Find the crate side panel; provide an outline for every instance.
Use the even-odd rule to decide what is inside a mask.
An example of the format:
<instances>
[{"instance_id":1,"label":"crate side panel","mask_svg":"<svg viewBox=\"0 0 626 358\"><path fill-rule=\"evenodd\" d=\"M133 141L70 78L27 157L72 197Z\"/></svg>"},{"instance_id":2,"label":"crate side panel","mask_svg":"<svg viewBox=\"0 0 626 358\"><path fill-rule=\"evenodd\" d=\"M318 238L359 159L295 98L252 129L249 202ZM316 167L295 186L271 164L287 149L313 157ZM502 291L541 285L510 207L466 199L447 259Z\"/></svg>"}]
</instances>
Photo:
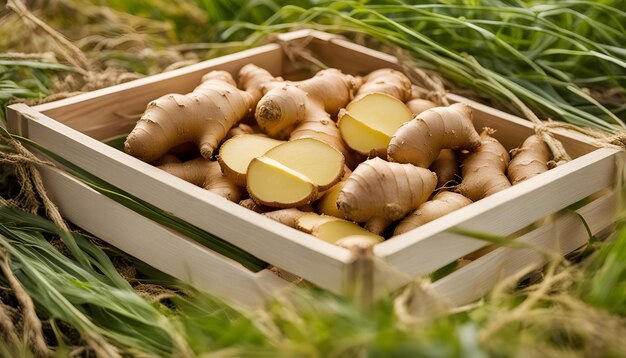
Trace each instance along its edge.
<instances>
[{"instance_id":1,"label":"crate side panel","mask_svg":"<svg viewBox=\"0 0 626 358\"><path fill-rule=\"evenodd\" d=\"M216 254L202 246L144 217L104 196L57 169L45 166L40 166L46 188L55 204L59 206L61 212L64 217L105 241L167 274L192 284L199 288L223 298L232 299L245 306L257 307L273 297L274 293L290 284L274 275L254 274L236 262Z\"/></svg>"},{"instance_id":2,"label":"crate side panel","mask_svg":"<svg viewBox=\"0 0 626 358\"><path fill-rule=\"evenodd\" d=\"M25 105L16 105L23 120L28 120L28 137L54 153L61 153L64 158L103 180L133 195L213 234L247 251L263 260L300 276L320 286L335 292L341 292L341 273L349 255L348 251L276 222L166 173L161 170L101 143L34 111Z\"/></svg>"},{"instance_id":3,"label":"crate side panel","mask_svg":"<svg viewBox=\"0 0 626 358\"><path fill-rule=\"evenodd\" d=\"M446 298L454 306L463 305L481 297L498 282L532 266L539 267L545 263L545 257L538 249L545 249L562 254L570 253L585 244L589 238L582 220L574 214L565 214L554 221L520 237L516 240L530 245L534 248L522 249L500 248L472 262L438 281L433 284L434 291ZM590 231L595 235L613 223L617 215L618 194L614 191L577 210L589 226Z\"/></svg>"},{"instance_id":4,"label":"crate side panel","mask_svg":"<svg viewBox=\"0 0 626 358\"><path fill-rule=\"evenodd\" d=\"M229 72L235 76L241 67L250 62L266 69L275 75L280 75L283 55L279 45L271 44L262 47L233 54L202 62L198 64L99 90L60 101L35 107L35 109L74 129L99 140L103 140L118 135L130 132L150 101L169 93L188 93L200 83L201 76L212 70L223 70Z\"/></svg>"},{"instance_id":5,"label":"crate side panel","mask_svg":"<svg viewBox=\"0 0 626 358\"><path fill-rule=\"evenodd\" d=\"M613 184L615 177L616 150L606 149L598 150L503 191L449 214L444 218L437 219L417 229L375 246L374 251L377 256L384 257L390 265L411 276L427 274L485 245L486 242L471 238L452 232L452 228L457 228L500 236L507 236L541 219Z\"/></svg>"}]
</instances>

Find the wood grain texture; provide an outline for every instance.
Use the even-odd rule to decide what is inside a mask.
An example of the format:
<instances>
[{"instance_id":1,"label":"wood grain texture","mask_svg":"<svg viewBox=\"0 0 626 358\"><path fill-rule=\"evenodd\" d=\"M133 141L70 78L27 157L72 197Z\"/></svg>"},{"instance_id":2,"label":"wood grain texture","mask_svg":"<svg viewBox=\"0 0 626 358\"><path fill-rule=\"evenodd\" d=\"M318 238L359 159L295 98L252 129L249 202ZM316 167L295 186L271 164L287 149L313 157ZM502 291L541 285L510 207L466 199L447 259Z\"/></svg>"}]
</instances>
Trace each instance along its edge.
<instances>
[{"instance_id":1,"label":"wood grain texture","mask_svg":"<svg viewBox=\"0 0 626 358\"><path fill-rule=\"evenodd\" d=\"M235 261L219 255L197 243L142 216L97 192L58 169L46 166L39 167L45 181L46 188L52 199L59 207L63 216L92 234L163 272L222 298L232 300L246 307L258 307L273 297L279 291L291 285L268 270L255 273L251 272Z\"/></svg>"},{"instance_id":2,"label":"wood grain texture","mask_svg":"<svg viewBox=\"0 0 626 358\"><path fill-rule=\"evenodd\" d=\"M540 251L531 248L517 249L502 247L476 260L445 277L433 283L434 291L447 299L452 306L457 306L469 303L483 296L500 280L511 276L522 270L532 268L540 268L546 261L546 257ZM573 251L585 244L589 238L581 218L572 213L568 213L547 224L519 237L516 241L526 243L537 248L559 253L564 255ZM617 215L619 194L614 191L584 206L576 211L585 221L594 235L613 224Z\"/></svg>"}]
</instances>

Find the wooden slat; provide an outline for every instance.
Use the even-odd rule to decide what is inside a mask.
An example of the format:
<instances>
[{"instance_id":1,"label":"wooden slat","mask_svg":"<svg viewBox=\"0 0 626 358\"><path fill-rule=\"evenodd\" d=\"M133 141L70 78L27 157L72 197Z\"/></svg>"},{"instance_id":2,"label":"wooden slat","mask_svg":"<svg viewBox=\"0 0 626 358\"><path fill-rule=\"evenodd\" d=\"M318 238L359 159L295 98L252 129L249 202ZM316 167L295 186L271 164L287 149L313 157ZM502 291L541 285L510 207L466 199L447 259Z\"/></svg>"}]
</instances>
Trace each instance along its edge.
<instances>
[{"instance_id":1,"label":"wooden slat","mask_svg":"<svg viewBox=\"0 0 626 358\"><path fill-rule=\"evenodd\" d=\"M522 270L531 267L541 267L546 261L544 255L535 249L515 249L502 247L472 262L466 266L437 281L433 285L434 291L447 299L452 306L457 306L469 303L481 297L491 289L500 280L509 277ZM570 253L585 244L589 238L582 220L574 214L569 213L561 216L554 221L520 237L516 241L526 243L538 248L545 249L562 254ZM618 196L614 191L575 211L582 216L594 235L614 223L617 214Z\"/></svg>"},{"instance_id":2,"label":"wooden slat","mask_svg":"<svg viewBox=\"0 0 626 358\"><path fill-rule=\"evenodd\" d=\"M412 276L427 274L485 245L485 242L449 232L451 228L458 228L502 236L507 236L544 217L570 205L592 194L612 185L615 176L616 150L603 148L572 161L470 205L429 223L417 229L399 236L375 246L373 253L400 271Z\"/></svg>"},{"instance_id":3,"label":"wooden slat","mask_svg":"<svg viewBox=\"0 0 626 358\"><path fill-rule=\"evenodd\" d=\"M78 224L82 228L112 245L165 273L182 280L224 299L235 300L238 304L248 307L258 307L290 284L267 270L254 274L236 262L215 253L189 239L154 222L102 195L58 169L45 166L39 166L47 191L65 218Z\"/></svg>"},{"instance_id":4,"label":"wooden slat","mask_svg":"<svg viewBox=\"0 0 626 358\"><path fill-rule=\"evenodd\" d=\"M26 127L13 122L26 121L29 138L94 175L149 203L169 212L247 251L265 261L293 273L334 292L341 292L342 274L345 263L349 260L349 251L330 244L276 222L166 173L161 170L106 145L72 129L22 104L10 106L10 119L14 128Z\"/></svg>"},{"instance_id":5,"label":"wooden slat","mask_svg":"<svg viewBox=\"0 0 626 358\"><path fill-rule=\"evenodd\" d=\"M68 126L96 139L101 140L126 133L133 128L139 114L144 111L148 102L168 93L188 93L199 84L202 75L212 70L222 70L227 71L236 76L240 68L245 64L252 63L264 68L276 76L281 73L283 56L280 46L276 44L269 44L260 47L213 59L179 69L151 76L141 79L98 90L62 100L36 106L34 110L43 113Z\"/></svg>"}]
</instances>

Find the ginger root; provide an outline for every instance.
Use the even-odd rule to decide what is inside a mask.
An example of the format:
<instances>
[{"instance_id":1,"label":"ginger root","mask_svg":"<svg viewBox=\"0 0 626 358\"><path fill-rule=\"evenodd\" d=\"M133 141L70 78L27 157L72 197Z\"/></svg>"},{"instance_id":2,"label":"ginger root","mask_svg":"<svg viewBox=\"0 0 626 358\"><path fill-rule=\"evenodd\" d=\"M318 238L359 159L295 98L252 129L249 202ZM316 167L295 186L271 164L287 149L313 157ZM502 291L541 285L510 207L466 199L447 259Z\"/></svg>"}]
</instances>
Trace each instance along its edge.
<instances>
[{"instance_id":1,"label":"ginger root","mask_svg":"<svg viewBox=\"0 0 626 358\"><path fill-rule=\"evenodd\" d=\"M379 158L374 158L360 164L346 181L338 196L337 205L346 218L359 222L366 222L366 229L376 234L381 233L391 222L401 219L428 199L434 190L437 182L436 174L427 169L416 167L410 164L389 163Z\"/></svg>"},{"instance_id":2,"label":"ginger root","mask_svg":"<svg viewBox=\"0 0 626 358\"><path fill-rule=\"evenodd\" d=\"M312 78L297 82L273 82L270 88L257 104L255 115L258 125L271 137L279 139L289 139L314 138L325 142L341 152L350 166L354 165L350 150L346 146L332 118L349 102L359 82L352 76L344 74L335 69L327 69L319 72Z\"/></svg>"},{"instance_id":3,"label":"ginger root","mask_svg":"<svg viewBox=\"0 0 626 358\"><path fill-rule=\"evenodd\" d=\"M242 68L240 73L241 85L244 90L239 90L230 74L224 71L213 71L202 77L202 83L191 92L185 95L177 94L168 94L149 103L146 110L125 142L125 152L146 162L152 162L166 153L173 147L188 142L193 142L199 147L201 155L205 158L209 158L232 126L250 112L260 97L262 84L273 79L270 73L253 65L247 65Z\"/></svg>"},{"instance_id":4,"label":"ginger root","mask_svg":"<svg viewBox=\"0 0 626 358\"><path fill-rule=\"evenodd\" d=\"M172 162L159 166L159 168L175 176L234 202L239 202L245 191L223 175L218 163L204 158L198 158L186 162L180 163Z\"/></svg>"},{"instance_id":5,"label":"ginger root","mask_svg":"<svg viewBox=\"0 0 626 358\"><path fill-rule=\"evenodd\" d=\"M434 196L431 201L427 201L419 206L415 211L401 221L395 229L393 235L396 236L414 229L460 208L468 205L472 203L472 201L460 194L447 191L441 191Z\"/></svg>"},{"instance_id":6,"label":"ginger root","mask_svg":"<svg viewBox=\"0 0 626 358\"><path fill-rule=\"evenodd\" d=\"M442 149L439 155L435 161L430 165L429 169L437 174L438 179L437 188L445 187L450 182L454 181L459 171L459 167L455 151L450 149Z\"/></svg>"},{"instance_id":7,"label":"ginger root","mask_svg":"<svg viewBox=\"0 0 626 358\"><path fill-rule=\"evenodd\" d=\"M438 105L428 100L419 98L414 98L405 103L407 104L406 105L409 109L413 115L418 115L425 111L433 108L438 107Z\"/></svg>"},{"instance_id":8,"label":"ginger root","mask_svg":"<svg viewBox=\"0 0 626 358\"><path fill-rule=\"evenodd\" d=\"M295 228L298 220L300 217L308 213L297 208L287 208L285 209L281 209L272 211L261 214L273 220L281 223L290 227Z\"/></svg>"},{"instance_id":9,"label":"ginger root","mask_svg":"<svg viewBox=\"0 0 626 358\"><path fill-rule=\"evenodd\" d=\"M411 97L412 91L411 81L401 72L387 68L386 68L373 71L363 78L363 83L359 88L354 100L356 101L368 94L375 93L381 93L389 95L403 102L407 101Z\"/></svg>"},{"instance_id":10,"label":"ginger root","mask_svg":"<svg viewBox=\"0 0 626 358\"><path fill-rule=\"evenodd\" d=\"M265 133L275 138L282 139L287 139L300 123L306 121L331 121L331 116L335 116L351 99L353 91L358 83L353 76L344 74L335 69L327 69L319 72L312 78L297 82L284 82L280 84L274 83L271 88L258 102L255 115L258 123Z\"/></svg>"},{"instance_id":11,"label":"ginger root","mask_svg":"<svg viewBox=\"0 0 626 358\"><path fill-rule=\"evenodd\" d=\"M472 123L472 108L464 104L457 103L447 107L439 107L427 110L411 121L401 126L392 137L387 150L389 161L412 164L419 167L428 168L439 155L442 149L458 149L473 150L480 145L480 137Z\"/></svg>"},{"instance_id":12,"label":"ginger root","mask_svg":"<svg viewBox=\"0 0 626 358\"><path fill-rule=\"evenodd\" d=\"M490 136L495 130L486 127L480 135L481 144L475 152L468 155L463 162L462 167L462 181L457 188L457 192L474 201L476 201L512 186L504 173L509 163L509 155L506 149L494 138Z\"/></svg>"},{"instance_id":13,"label":"ginger root","mask_svg":"<svg viewBox=\"0 0 626 358\"><path fill-rule=\"evenodd\" d=\"M548 161L550 157L550 151L547 145L541 138L536 135L532 135L526 139L520 148L515 149L511 152L512 158L507 169L507 175L512 185L513 185L542 173L548 170Z\"/></svg>"}]
</instances>

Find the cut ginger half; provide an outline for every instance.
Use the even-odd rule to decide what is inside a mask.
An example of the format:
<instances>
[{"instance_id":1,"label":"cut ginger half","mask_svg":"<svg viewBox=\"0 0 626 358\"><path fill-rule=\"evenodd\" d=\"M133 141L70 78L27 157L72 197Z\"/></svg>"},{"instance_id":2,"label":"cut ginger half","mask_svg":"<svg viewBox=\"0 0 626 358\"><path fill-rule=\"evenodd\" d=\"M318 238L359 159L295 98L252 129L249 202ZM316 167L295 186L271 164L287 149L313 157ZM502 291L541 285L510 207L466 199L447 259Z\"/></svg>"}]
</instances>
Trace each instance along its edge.
<instances>
[{"instance_id":1,"label":"cut ginger half","mask_svg":"<svg viewBox=\"0 0 626 358\"><path fill-rule=\"evenodd\" d=\"M316 186L304 175L270 158L262 157L252 159L248 169L247 190L252 198L259 203L274 207L295 207L309 203L315 198L317 191Z\"/></svg>"},{"instance_id":2,"label":"cut ginger half","mask_svg":"<svg viewBox=\"0 0 626 358\"><path fill-rule=\"evenodd\" d=\"M383 237L374 234L361 227L357 224L346 220L336 218L333 220L321 220L321 222L313 227L311 234L322 240L331 243L336 243L341 240L350 237L358 236L372 241L374 243L378 243L384 241Z\"/></svg>"},{"instance_id":3,"label":"cut ginger half","mask_svg":"<svg viewBox=\"0 0 626 358\"><path fill-rule=\"evenodd\" d=\"M338 122L338 127L343 138L347 145L354 150L362 154L367 155L373 151L376 152L384 151L396 130L403 124L412 119L412 113L404 103L392 96L382 93L372 93L362 97L359 99L350 103L343 112Z\"/></svg>"},{"instance_id":4,"label":"cut ginger half","mask_svg":"<svg viewBox=\"0 0 626 358\"><path fill-rule=\"evenodd\" d=\"M224 142L220 148L218 161L225 176L240 186L246 186L246 176L248 167L253 159L262 156L269 150L285 142L262 136L250 134L238 135Z\"/></svg>"},{"instance_id":5,"label":"cut ginger half","mask_svg":"<svg viewBox=\"0 0 626 358\"><path fill-rule=\"evenodd\" d=\"M313 231L314 227L324 222L335 220L338 218L331 216L325 215L321 215L314 213L306 213L297 219L296 224L296 228L301 231L308 233L310 233Z\"/></svg>"},{"instance_id":6,"label":"cut ginger half","mask_svg":"<svg viewBox=\"0 0 626 358\"><path fill-rule=\"evenodd\" d=\"M247 188L250 195L256 202L268 206L286 208L307 204L316 199L318 192L330 187L339 181L344 171L344 158L341 153L326 143L310 138L304 138L284 143L271 149L262 156L251 160L247 173Z\"/></svg>"},{"instance_id":7,"label":"cut ginger half","mask_svg":"<svg viewBox=\"0 0 626 358\"><path fill-rule=\"evenodd\" d=\"M312 138L303 138L290 141L275 147L266 152L264 156L272 159L302 174L308 178L317 186L319 191L325 190L331 187L340 180L344 170L344 158L343 154L331 146L319 140Z\"/></svg>"}]
</instances>

